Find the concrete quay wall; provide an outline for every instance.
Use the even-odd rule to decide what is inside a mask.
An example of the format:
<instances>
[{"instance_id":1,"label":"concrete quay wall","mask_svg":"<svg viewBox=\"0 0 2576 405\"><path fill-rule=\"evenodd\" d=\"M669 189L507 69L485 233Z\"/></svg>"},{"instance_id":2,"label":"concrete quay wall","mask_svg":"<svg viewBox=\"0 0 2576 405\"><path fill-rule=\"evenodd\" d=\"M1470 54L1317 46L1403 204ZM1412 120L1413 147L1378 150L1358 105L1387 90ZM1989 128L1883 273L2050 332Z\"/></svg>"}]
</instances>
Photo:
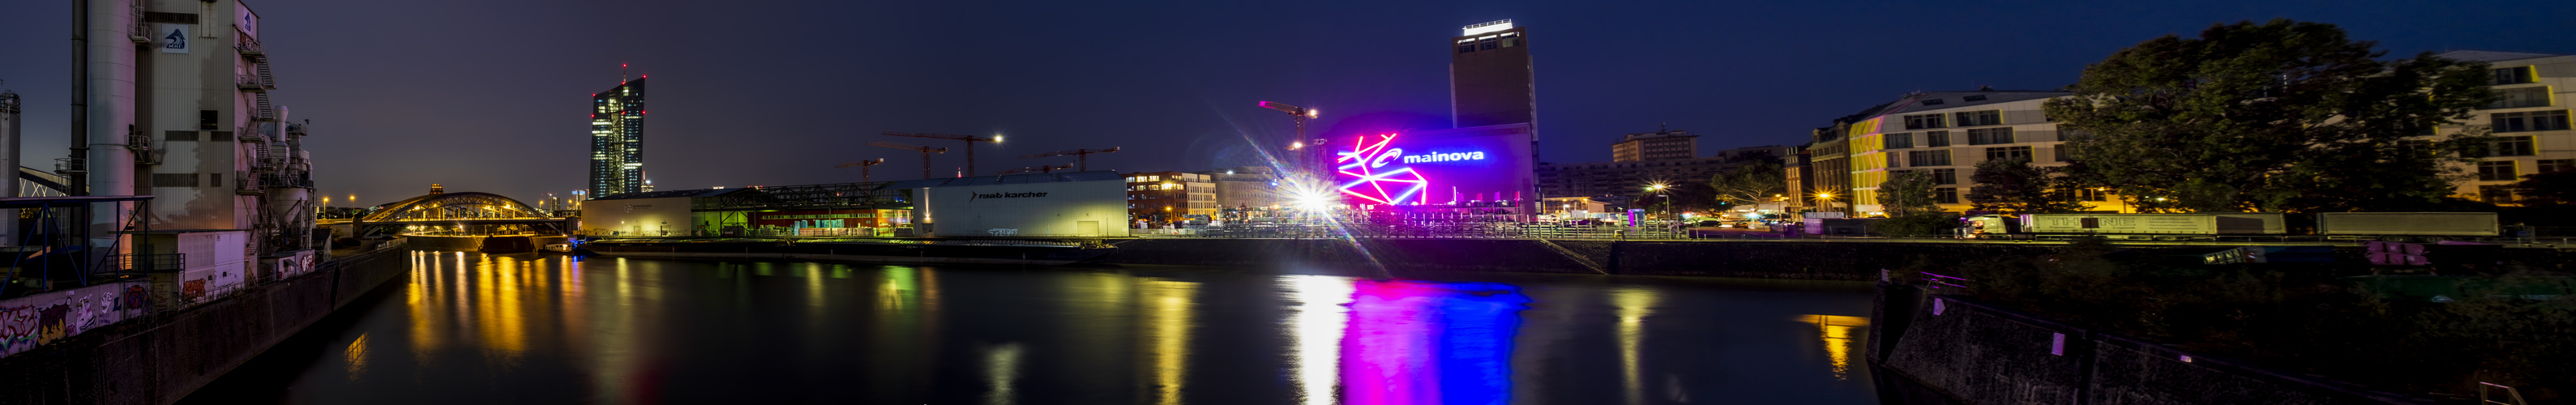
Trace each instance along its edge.
<instances>
[{"instance_id":1,"label":"concrete quay wall","mask_svg":"<svg viewBox=\"0 0 2576 405\"><path fill-rule=\"evenodd\" d=\"M2093 331L1943 295L1925 294L1917 287L1883 285L1874 311L1868 356L1882 396L1913 404L2006 404L2051 403L2141 405L2243 403L2311 405L2374 404L2427 404L2419 399L2375 391L2319 377L2287 375L2231 361L2195 356L2166 346Z\"/></svg>"},{"instance_id":2,"label":"concrete quay wall","mask_svg":"<svg viewBox=\"0 0 2576 405\"><path fill-rule=\"evenodd\" d=\"M241 293L179 312L149 315L94 330L0 360L0 400L0 404L169 404L178 400L363 295L409 271L406 249L395 248L364 254L310 274L251 287Z\"/></svg>"},{"instance_id":3,"label":"concrete quay wall","mask_svg":"<svg viewBox=\"0 0 2576 405\"><path fill-rule=\"evenodd\" d=\"M1859 281L1877 280L1879 269L1892 269L1920 261L1951 263L1997 257L2032 257L2054 253L2059 244L1991 244L1896 242L1690 241L1644 241L1485 239L1227 239L1143 238L1112 240L1120 251L1107 259L1108 263L1225 266L1317 266L1350 268L1371 266L1372 260L1395 270L1434 270L1765 278L1774 279ZM2234 246L2157 246L2138 248L2152 254L2195 254L2212 252Z\"/></svg>"}]
</instances>

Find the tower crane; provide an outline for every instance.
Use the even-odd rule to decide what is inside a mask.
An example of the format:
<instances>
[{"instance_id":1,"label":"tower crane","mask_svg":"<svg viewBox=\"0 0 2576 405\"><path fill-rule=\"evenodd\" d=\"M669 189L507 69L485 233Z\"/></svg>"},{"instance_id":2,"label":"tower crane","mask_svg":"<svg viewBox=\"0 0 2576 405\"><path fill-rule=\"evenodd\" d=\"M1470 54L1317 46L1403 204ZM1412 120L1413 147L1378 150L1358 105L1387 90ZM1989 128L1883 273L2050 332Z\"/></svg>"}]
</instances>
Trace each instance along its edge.
<instances>
[{"instance_id":1,"label":"tower crane","mask_svg":"<svg viewBox=\"0 0 2576 405\"><path fill-rule=\"evenodd\" d=\"M859 161L841 164L834 167L839 168L843 168L856 166L862 168L863 178L863 182L870 182L870 166L872 166L885 163L885 159L881 158Z\"/></svg>"},{"instance_id":2,"label":"tower crane","mask_svg":"<svg viewBox=\"0 0 2576 405\"><path fill-rule=\"evenodd\" d=\"M1035 158L1072 155L1077 157L1077 167L1082 171L1087 171L1087 155L1092 154L1117 152L1122 149L1118 147L1103 149L1079 149L1049 152L1022 156L1019 158Z\"/></svg>"},{"instance_id":3,"label":"tower crane","mask_svg":"<svg viewBox=\"0 0 2576 405\"><path fill-rule=\"evenodd\" d=\"M999 143L1002 138L999 134L988 138L964 135L924 133L884 132L883 135L891 136L925 138L958 140L966 142L965 147L968 163L964 176L972 176L976 175L974 163L974 149L973 145L977 142L984 142Z\"/></svg>"},{"instance_id":4,"label":"tower crane","mask_svg":"<svg viewBox=\"0 0 2576 405\"><path fill-rule=\"evenodd\" d=\"M918 151L923 154L924 174L924 179L928 179L932 178L930 155L934 153L945 153L948 148L929 147L899 143L878 141L869 143L870 146L875 146Z\"/></svg>"}]
</instances>

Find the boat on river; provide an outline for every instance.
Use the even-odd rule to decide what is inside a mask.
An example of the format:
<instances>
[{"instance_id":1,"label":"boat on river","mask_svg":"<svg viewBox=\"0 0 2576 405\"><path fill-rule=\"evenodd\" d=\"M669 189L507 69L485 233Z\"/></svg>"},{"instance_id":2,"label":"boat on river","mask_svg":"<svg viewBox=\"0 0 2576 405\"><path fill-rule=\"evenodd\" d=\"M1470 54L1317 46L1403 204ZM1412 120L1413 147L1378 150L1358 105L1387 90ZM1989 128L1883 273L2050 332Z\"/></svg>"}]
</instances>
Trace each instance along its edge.
<instances>
[{"instance_id":1,"label":"boat on river","mask_svg":"<svg viewBox=\"0 0 2576 405\"><path fill-rule=\"evenodd\" d=\"M1068 242L1023 240L846 238L840 239L700 238L633 238L592 240L580 243L578 249L602 256L623 257L756 259L780 259L912 264L1062 265L1096 262L1117 251L1115 246L1093 242Z\"/></svg>"}]
</instances>

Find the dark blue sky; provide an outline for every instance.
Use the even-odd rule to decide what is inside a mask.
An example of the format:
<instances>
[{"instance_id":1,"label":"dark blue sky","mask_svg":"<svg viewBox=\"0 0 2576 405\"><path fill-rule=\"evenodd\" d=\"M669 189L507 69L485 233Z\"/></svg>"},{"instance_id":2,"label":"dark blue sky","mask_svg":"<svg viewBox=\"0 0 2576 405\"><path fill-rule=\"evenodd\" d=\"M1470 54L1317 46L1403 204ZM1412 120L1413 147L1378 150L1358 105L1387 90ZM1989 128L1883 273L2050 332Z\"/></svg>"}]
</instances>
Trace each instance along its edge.
<instances>
[{"instance_id":1,"label":"dark blue sky","mask_svg":"<svg viewBox=\"0 0 2576 405\"><path fill-rule=\"evenodd\" d=\"M919 154L862 145L877 139L954 147L954 143L878 136L883 131L1007 134L1000 149L978 148L983 172L1071 159L1015 159L1018 155L1070 148L1124 147L1127 151L1093 157L1094 170L1198 170L1252 163L1244 132L1268 139L1290 130L1285 116L1253 106L1263 99L1319 108L1322 129L1354 116L1446 117L1446 40L1462 25L1507 18L1529 28L1537 73L1543 158L1555 162L1607 161L1609 139L1666 124L1702 135L1703 155L1721 148L1803 142L1808 129L1910 91L2055 88L2073 82L2083 66L2128 45L2165 34L2193 34L2213 23L2282 18L2334 23L2398 56L2450 48L2571 54L2576 1L2263 2L2217 1L2092 4L2059 1L1903 2L1442 2L1172 2L1168 3L943 1L888 4L840 1L723 2L466 0L425 2L253 0L280 83L277 98L299 119L312 119L319 181L325 193L379 203L423 193L428 182L528 199L581 187L586 178L588 94L615 86L620 62L653 76L646 166L663 189L858 181L858 171L833 164L884 156L877 180L918 178ZM69 0L0 3L0 85L28 97L27 164L44 168L66 152ZM961 152L934 158L944 176L963 164Z\"/></svg>"}]
</instances>

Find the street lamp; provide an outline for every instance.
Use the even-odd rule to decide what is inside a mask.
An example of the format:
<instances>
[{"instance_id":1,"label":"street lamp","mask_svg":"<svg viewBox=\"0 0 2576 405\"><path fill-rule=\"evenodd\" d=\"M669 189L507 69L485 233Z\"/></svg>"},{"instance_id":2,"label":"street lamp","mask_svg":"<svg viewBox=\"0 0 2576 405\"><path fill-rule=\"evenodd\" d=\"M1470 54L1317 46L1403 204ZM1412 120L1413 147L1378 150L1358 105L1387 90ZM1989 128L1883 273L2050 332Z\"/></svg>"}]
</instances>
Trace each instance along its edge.
<instances>
[{"instance_id":1,"label":"street lamp","mask_svg":"<svg viewBox=\"0 0 2576 405\"><path fill-rule=\"evenodd\" d=\"M1668 188L1668 184L1659 183L1655 183L1646 188L1649 192L1657 192ZM1671 209L1670 205L1670 197L1668 193L1661 196L1666 198L1665 207L1664 206L1666 213L1670 213Z\"/></svg>"}]
</instances>

